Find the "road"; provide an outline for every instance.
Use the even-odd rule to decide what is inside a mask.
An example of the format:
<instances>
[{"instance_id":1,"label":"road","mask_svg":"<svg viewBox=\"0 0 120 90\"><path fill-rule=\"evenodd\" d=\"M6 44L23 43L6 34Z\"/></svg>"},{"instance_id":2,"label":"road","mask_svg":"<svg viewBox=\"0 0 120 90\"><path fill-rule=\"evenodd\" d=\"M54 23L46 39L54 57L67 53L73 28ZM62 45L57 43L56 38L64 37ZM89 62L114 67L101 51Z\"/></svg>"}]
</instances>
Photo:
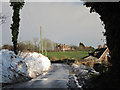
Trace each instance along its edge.
<instances>
[{"instance_id":1,"label":"road","mask_svg":"<svg viewBox=\"0 0 120 90\"><path fill-rule=\"evenodd\" d=\"M25 88L23 89L28 88L39 88L43 89L48 88L48 89L53 88L63 88L67 90L71 88L77 88L76 82L75 81L74 76L71 72L71 70L72 70L70 66L66 64L62 64L56 63L58 64L52 64L50 71L49 71L44 75L38 77L29 81L22 83L20 83L12 85L7 86L6 88L15 88L13 89L20 88Z\"/></svg>"}]
</instances>

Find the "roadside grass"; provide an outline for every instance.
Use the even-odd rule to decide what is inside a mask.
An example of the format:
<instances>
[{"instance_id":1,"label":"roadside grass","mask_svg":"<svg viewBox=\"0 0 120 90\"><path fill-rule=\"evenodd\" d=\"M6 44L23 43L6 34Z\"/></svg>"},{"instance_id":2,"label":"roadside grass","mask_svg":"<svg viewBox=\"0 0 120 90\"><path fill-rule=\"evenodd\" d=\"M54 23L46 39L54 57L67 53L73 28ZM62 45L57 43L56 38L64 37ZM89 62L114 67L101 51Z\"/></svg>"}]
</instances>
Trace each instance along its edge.
<instances>
[{"instance_id":1,"label":"roadside grass","mask_svg":"<svg viewBox=\"0 0 120 90\"><path fill-rule=\"evenodd\" d=\"M88 56L88 51L72 51L70 52L47 52L47 54L48 58L52 61L53 60L60 60L69 59L73 59L77 60L86 56Z\"/></svg>"}]
</instances>

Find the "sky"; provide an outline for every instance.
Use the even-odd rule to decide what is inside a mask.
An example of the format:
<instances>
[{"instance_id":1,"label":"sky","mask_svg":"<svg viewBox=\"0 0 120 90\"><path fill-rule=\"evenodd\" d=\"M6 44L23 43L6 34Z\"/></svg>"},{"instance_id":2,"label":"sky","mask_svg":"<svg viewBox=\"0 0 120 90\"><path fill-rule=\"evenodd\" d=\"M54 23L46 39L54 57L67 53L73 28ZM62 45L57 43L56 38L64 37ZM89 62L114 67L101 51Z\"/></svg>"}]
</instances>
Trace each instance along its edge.
<instances>
[{"instance_id":1,"label":"sky","mask_svg":"<svg viewBox=\"0 0 120 90\"><path fill-rule=\"evenodd\" d=\"M23 8L20 13L20 19L21 17L20 26L20 30L19 35L18 42L22 41L29 40L33 41L33 38L40 38L40 26L42 26L42 34L43 38L47 38L55 42L70 45L76 45L78 46L80 42L84 43L87 46L92 46L96 48L99 44L103 45L103 41L100 39L104 39L105 38L102 33L104 30L102 23L99 18L100 17L98 14L94 13L90 13L88 8L87 8L80 2L26 2ZM0 25L1 30L0 28L0 37L2 37L2 44L12 44L11 36L11 32L10 27L12 23L12 14L13 12L11 7L10 7L8 2L2 2L2 14L4 14L8 17L5 24ZM0 43L1 45L1 41Z\"/></svg>"}]
</instances>

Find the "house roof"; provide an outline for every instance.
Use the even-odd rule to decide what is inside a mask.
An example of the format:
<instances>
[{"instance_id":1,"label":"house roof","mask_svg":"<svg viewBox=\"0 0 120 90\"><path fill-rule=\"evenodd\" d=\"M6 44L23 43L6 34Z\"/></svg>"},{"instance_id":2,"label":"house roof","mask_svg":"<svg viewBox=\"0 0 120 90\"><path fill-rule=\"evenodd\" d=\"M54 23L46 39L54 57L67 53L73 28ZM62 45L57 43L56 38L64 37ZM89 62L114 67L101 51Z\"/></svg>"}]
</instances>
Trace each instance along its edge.
<instances>
[{"instance_id":1,"label":"house roof","mask_svg":"<svg viewBox=\"0 0 120 90\"><path fill-rule=\"evenodd\" d=\"M97 58L100 58L103 53L104 53L107 48L101 48L97 49L94 51L88 54L90 55Z\"/></svg>"}]
</instances>

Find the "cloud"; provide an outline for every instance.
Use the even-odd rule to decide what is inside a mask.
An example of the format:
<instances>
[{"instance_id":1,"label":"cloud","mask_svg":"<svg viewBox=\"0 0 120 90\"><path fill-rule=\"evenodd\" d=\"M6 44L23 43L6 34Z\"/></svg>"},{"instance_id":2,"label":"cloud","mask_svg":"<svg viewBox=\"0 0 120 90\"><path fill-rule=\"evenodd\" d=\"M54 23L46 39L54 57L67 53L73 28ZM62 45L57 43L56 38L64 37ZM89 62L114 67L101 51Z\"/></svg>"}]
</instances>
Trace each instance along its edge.
<instances>
[{"instance_id":1,"label":"cloud","mask_svg":"<svg viewBox=\"0 0 120 90\"><path fill-rule=\"evenodd\" d=\"M97 47L98 44L102 44L101 40L99 39L103 38L102 33L103 29L104 30L100 20L97 14L90 14L88 9L80 3L72 2L50 2L51 3L45 2L46 3L41 2L37 3L33 2L32 3L28 2L27 4L26 2L21 12L21 17L20 28L20 32L19 39L22 38L22 40L33 40L34 37L40 37L40 32L39 34L41 24L43 33L43 38L48 38L53 41L61 43L71 44L78 45L80 41L81 42L85 43L87 45L91 45L95 47ZM9 26L7 23L6 25L4 25L6 28L5 29L10 31ZM6 35L9 36L10 39L10 35ZM10 24L12 22L8 23ZM9 10L11 13L10 9ZM7 24L8 26L6 27ZM9 32L8 34L10 34ZM7 42L7 39L6 40Z\"/></svg>"}]
</instances>

